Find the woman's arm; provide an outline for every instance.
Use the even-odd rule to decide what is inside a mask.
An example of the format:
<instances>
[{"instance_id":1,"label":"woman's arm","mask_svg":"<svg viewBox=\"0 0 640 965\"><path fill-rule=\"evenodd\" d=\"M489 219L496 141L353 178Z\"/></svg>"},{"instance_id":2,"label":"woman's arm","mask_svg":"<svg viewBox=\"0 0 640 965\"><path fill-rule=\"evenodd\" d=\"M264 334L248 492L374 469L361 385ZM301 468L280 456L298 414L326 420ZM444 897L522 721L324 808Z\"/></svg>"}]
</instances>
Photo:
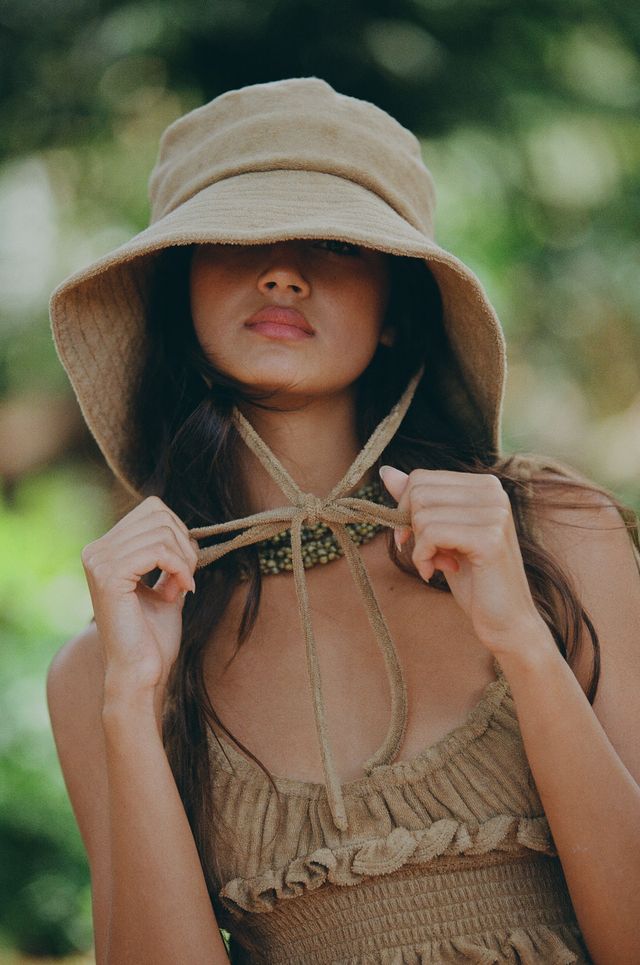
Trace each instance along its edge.
<instances>
[{"instance_id":1,"label":"woman's arm","mask_svg":"<svg viewBox=\"0 0 640 965\"><path fill-rule=\"evenodd\" d=\"M60 651L52 663L48 677L49 706L60 759L91 864L97 958L100 965L220 965L227 960L191 831L161 740L160 716L167 681L181 644L184 593L195 588L196 549L183 522L159 498L148 497L117 523L109 532L83 549L82 558L95 614L95 625ZM153 587L147 587L142 576L159 568L163 572Z\"/></svg>"},{"instance_id":2,"label":"woman's arm","mask_svg":"<svg viewBox=\"0 0 640 965\"><path fill-rule=\"evenodd\" d=\"M595 965L636 965L639 959L638 924L640 917L640 787L609 739L573 673L544 631L531 634L531 658L509 657L500 660L514 698L525 750L561 861L576 914ZM640 709L639 705L627 719L625 706L620 709L621 720L625 718L630 731L637 728Z\"/></svg>"},{"instance_id":3,"label":"woman's arm","mask_svg":"<svg viewBox=\"0 0 640 965\"><path fill-rule=\"evenodd\" d=\"M228 960L212 908L195 843L162 744L151 700L133 692L128 699L119 694L114 700L107 699L103 711L109 796L111 856L111 922L109 938L109 961L180 965L224 963Z\"/></svg>"},{"instance_id":4,"label":"woman's arm","mask_svg":"<svg viewBox=\"0 0 640 965\"><path fill-rule=\"evenodd\" d=\"M598 965L634 965L639 962L638 925L640 918L640 651L640 577L631 542L614 505L599 493L584 492L581 501L573 486L560 509L538 510L542 541L576 583L577 592L598 633L602 652L602 677L593 709L580 686L590 645L585 633L582 661L572 670L563 660L531 596L509 500L499 480L491 474L464 473L441 470L415 470L408 475L395 469L382 467L383 481L402 509L410 510L411 526L395 534L400 546L413 539L412 560L421 576L428 581L436 568L444 572L453 596L472 621L478 639L498 659L511 686L526 751L565 873L576 913L591 955ZM567 504L579 499L577 511Z\"/></svg>"},{"instance_id":5,"label":"woman's arm","mask_svg":"<svg viewBox=\"0 0 640 965\"><path fill-rule=\"evenodd\" d=\"M104 676L96 627L92 625L55 655L48 674L48 700L57 748L69 794L88 855L91 869L96 962L100 965L228 965L228 959L213 912L193 837L164 751L152 697L132 690L127 696L120 687L111 700L108 693L103 700Z\"/></svg>"},{"instance_id":6,"label":"woman's arm","mask_svg":"<svg viewBox=\"0 0 640 965\"><path fill-rule=\"evenodd\" d=\"M574 578L583 605L595 625L601 643L602 673L594 708L590 706L576 677L558 652L546 628L533 628L527 646L499 657L513 693L526 753L551 829L583 935L596 965L635 965L640 959L638 932L640 911L640 577L628 535L619 527L620 519L614 507L600 496L587 494L583 510L552 510L541 521L543 542ZM591 644L585 633L577 675L584 682L588 678Z\"/></svg>"}]
</instances>

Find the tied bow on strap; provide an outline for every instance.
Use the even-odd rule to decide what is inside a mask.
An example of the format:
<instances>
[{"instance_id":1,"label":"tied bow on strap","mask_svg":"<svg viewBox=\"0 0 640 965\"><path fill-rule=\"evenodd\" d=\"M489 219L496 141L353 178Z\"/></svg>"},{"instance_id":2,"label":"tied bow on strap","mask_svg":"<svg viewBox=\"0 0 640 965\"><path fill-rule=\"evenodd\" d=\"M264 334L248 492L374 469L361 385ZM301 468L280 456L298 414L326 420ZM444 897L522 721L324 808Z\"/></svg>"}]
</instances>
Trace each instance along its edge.
<instances>
[{"instance_id":1,"label":"tied bow on strap","mask_svg":"<svg viewBox=\"0 0 640 965\"><path fill-rule=\"evenodd\" d=\"M329 807L336 828L342 831L348 828L344 801L327 735L326 720L317 653L310 614L309 600L302 554L302 526L306 521L312 525L320 521L328 525L335 534L363 600L366 612L383 655L391 693L391 716L388 731L383 744L363 766L368 775L374 767L394 761L403 740L407 716L407 694L400 663L362 558L344 524L348 522L366 522L394 527L410 524L409 512L346 495L358 482L383 451L399 426L410 404L423 371L422 366L411 380L401 398L377 427L343 478L325 499L302 491L239 410L233 412L235 426L245 442L290 500L289 505L260 512L237 520L191 529L189 534L196 540L242 529L235 537L199 550L198 568L202 568L232 551L267 539L290 527L293 573L306 646L307 663Z\"/></svg>"}]
</instances>

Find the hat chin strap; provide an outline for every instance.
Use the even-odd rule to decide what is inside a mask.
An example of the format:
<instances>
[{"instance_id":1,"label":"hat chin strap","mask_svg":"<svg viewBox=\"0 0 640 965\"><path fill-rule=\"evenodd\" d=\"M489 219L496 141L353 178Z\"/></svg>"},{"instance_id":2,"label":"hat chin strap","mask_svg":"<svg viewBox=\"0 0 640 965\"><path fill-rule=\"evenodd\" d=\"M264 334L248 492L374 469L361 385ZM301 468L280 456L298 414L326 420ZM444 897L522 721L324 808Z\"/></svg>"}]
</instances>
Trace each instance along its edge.
<instances>
[{"instance_id":1,"label":"hat chin strap","mask_svg":"<svg viewBox=\"0 0 640 965\"><path fill-rule=\"evenodd\" d=\"M324 522L335 533L361 595L368 618L384 658L391 696L391 715L387 734L381 746L362 767L367 775L377 766L391 763L399 751L405 733L407 717L407 698L406 687L398 657L362 558L344 523L367 522L394 528L410 524L410 513L346 495L354 487L383 451L397 430L408 409L424 369L422 365L412 378L400 399L375 429L345 475L325 499L302 491L248 421L236 407L233 411L233 421L240 435L289 499L291 504L223 523L190 529L190 534L195 540L236 530L243 530L236 537L199 550L198 568L202 568L232 551L271 537L290 527L293 571L300 616L305 638L308 671L329 807L334 824L341 832L349 829L343 796L327 734L326 717L316 645L311 621L308 591L303 563L301 530L304 522Z\"/></svg>"}]
</instances>

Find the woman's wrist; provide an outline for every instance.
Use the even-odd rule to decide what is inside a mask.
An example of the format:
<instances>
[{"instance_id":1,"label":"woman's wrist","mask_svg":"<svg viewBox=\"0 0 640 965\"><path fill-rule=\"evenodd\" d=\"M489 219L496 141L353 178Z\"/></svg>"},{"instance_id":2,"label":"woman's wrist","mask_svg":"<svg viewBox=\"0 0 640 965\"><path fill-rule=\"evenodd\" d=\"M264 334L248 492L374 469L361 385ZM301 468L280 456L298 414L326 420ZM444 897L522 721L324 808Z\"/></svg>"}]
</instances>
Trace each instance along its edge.
<instances>
[{"instance_id":1,"label":"woman's wrist","mask_svg":"<svg viewBox=\"0 0 640 965\"><path fill-rule=\"evenodd\" d=\"M507 677L513 674L521 675L534 673L553 664L559 659L563 659L549 629L541 618L522 625L521 629L515 630L509 641L502 645L492 647L492 651Z\"/></svg>"},{"instance_id":2,"label":"woman's wrist","mask_svg":"<svg viewBox=\"0 0 640 965\"><path fill-rule=\"evenodd\" d=\"M147 721L152 722L158 731L161 732L162 714L165 690L165 684L152 686L146 685L142 686L113 672L108 672L105 677L103 706L102 707L102 722L105 729L118 729L123 726L127 729L143 725Z\"/></svg>"}]
</instances>

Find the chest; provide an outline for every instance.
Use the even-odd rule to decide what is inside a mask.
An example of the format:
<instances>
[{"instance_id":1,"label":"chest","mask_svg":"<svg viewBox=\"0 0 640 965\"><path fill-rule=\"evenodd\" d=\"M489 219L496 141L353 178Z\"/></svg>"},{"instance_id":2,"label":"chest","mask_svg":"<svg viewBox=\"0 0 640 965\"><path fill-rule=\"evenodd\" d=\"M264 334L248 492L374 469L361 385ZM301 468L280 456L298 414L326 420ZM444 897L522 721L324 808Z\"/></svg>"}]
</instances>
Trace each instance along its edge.
<instances>
[{"instance_id":1,"label":"chest","mask_svg":"<svg viewBox=\"0 0 640 965\"><path fill-rule=\"evenodd\" d=\"M246 597L246 584L239 585L221 622L210 638L205 661L206 684L213 705L226 727L276 776L320 783L324 780L312 706L305 644L292 575L282 574L264 578L258 617L249 636L235 653L237 633ZM408 695L408 718L405 737L397 759L408 760L462 724L494 675L492 657L476 638L469 620L449 593L444 593L399 570L388 558L384 538L378 537L361 550L402 667ZM341 783L362 777L362 763L381 745L389 723L390 701L384 662L345 559L306 571L312 623L316 642L329 737Z\"/></svg>"}]
</instances>

